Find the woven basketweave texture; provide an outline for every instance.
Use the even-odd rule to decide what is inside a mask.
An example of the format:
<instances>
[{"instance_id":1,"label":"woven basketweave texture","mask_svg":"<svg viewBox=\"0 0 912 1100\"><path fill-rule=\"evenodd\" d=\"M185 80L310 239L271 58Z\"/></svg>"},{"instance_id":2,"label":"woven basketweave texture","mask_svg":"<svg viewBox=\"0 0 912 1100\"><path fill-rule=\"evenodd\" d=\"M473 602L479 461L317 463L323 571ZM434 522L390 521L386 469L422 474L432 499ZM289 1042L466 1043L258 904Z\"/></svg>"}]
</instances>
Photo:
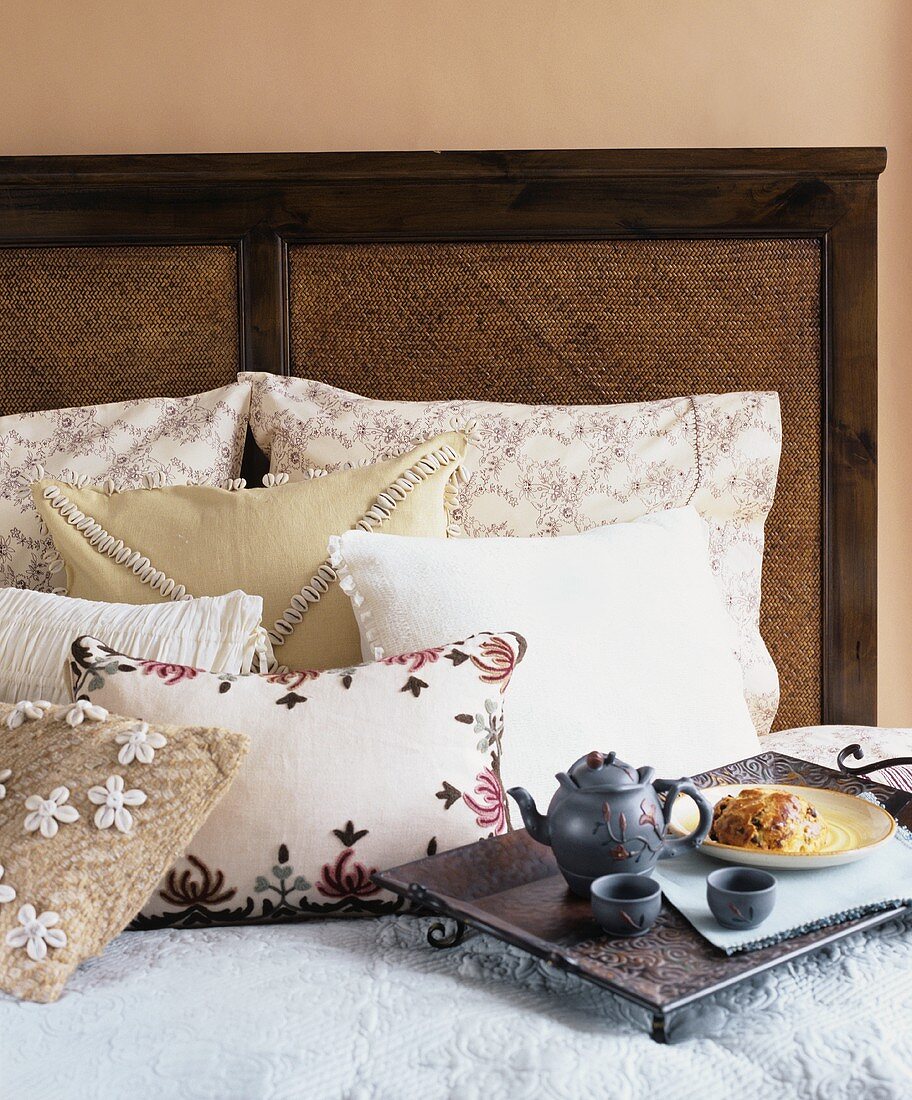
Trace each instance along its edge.
<instances>
[{"instance_id":1,"label":"woven basketweave texture","mask_svg":"<svg viewBox=\"0 0 912 1100\"><path fill-rule=\"evenodd\" d=\"M609 403L657 399L681 394L774 389L781 395L784 441L776 500L766 528L762 630L780 672L783 693L776 728L814 724L820 720L821 590L821 444L820 249L815 240L715 240L672 240L303 245L290 248L290 324L292 372L376 398L425 400L467 398L534 403Z\"/></svg>"},{"instance_id":2,"label":"woven basketweave texture","mask_svg":"<svg viewBox=\"0 0 912 1100\"><path fill-rule=\"evenodd\" d=\"M137 721L111 716L70 725L71 706L44 706L28 703L15 708L0 703L0 794L0 851L3 867L0 897L0 990L28 1000L56 1001L74 968L100 951L137 913L165 871L182 852L233 779L249 746L246 736L216 728L157 726L150 731L157 747L148 755L124 754L124 738L138 729ZM103 800L88 792L111 789L110 777L120 777L130 815L121 825L97 823ZM51 914L46 923L64 935L49 939L37 952L15 938L29 924L28 906L37 914ZM33 939L42 938L33 924ZM25 708L27 717L16 726Z\"/></svg>"},{"instance_id":3,"label":"woven basketweave texture","mask_svg":"<svg viewBox=\"0 0 912 1100\"><path fill-rule=\"evenodd\" d=\"M87 405L154 396L183 396L232 383L239 364L236 250L226 246L106 246L0 248L0 414Z\"/></svg>"}]
</instances>

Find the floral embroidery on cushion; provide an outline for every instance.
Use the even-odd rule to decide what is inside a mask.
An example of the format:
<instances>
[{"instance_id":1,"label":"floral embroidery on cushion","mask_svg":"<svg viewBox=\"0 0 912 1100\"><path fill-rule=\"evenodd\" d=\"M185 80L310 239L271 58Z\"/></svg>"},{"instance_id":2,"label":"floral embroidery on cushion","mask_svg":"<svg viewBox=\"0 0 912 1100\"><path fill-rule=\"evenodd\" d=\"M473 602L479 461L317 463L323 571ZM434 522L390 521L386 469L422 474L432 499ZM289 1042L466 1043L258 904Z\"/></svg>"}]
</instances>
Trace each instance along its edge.
<instances>
[{"instance_id":1,"label":"floral embroidery on cushion","mask_svg":"<svg viewBox=\"0 0 912 1100\"><path fill-rule=\"evenodd\" d=\"M0 904L7 904L16 898L16 892L14 888L1 882L0 883ZM4 875L4 869L2 865L0 865L0 879L2 879Z\"/></svg>"},{"instance_id":2,"label":"floral embroidery on cushion","mask_svg":"<svg viewBox=\"0 0 912 1100\"><path fill-rule=\"evenodd\" d=\"M105 785L92 787L87 793L90 801L99 806L94 819L96 827L103 830L109 828L113 825L122 833L128 833L133 829L134 818L127 806L139 806L146 802L147 796L143 791L136 789L125 790L123 777L113 774L106 781Z\"/></svg>"},{"instance_id":3,"label":"floral embroidery on cushion","mask_svg":"<svg viewBox=\"0 0 912 1100\"><path fill-rule=\"evenodd\" d=\"M289 885L289 881L294 873L294 867L289 864L290 853L286 845L281 843L278 852L278 863L272 867L272 874L278 882L278 886L272 885L265 876L258 876L254 888L256 892L261 893L268 891L273 891L279 895L280 905L284 906L288 904L289 895L295 892L305 892L310 889L311 885L304 876L298 875Z\"/></svg>"},{"instance_id":4,"label":"floral embroidery on cushion","mask_svg":"<svg viewBox=\"0 0 912 1100\"><path fill-rule=\"evenodd\" d=\"M276 705L280 705L285 706L290 712L297 704L307 702L307 697L293 692L289 692L276 700Z\"/></svg>"},{"instance_id":5,"label":"floral embroidery on cushion","mask_svg":"<svg viewBox=\"0 0 912 1100\"><path fill-rule=\"evenodd\" d=\"M145 660L141 660L136 662L139 667L145 675L155 675L169 685L174 685L186 679L195 679L198 670L190 666L171 663Z\"/></svg>"},{"instance_id":6,"label":"floral embroidery on cushion","mask_svg":"<svg viewBox=\"0 0 912 1100\"><path fill-rule=\"evenodd\" d=\"M381 889L371 881L370 876L376 872L376 868L367 869L364 865L356 861L349 867L349 863L354 856L354 849L346 848L338 857L333 865L327 863L322 866L321 878L316 884L317 890L324 896L332 898L364 898L378 894Z\"/></svg>"},{"instance_id":7,"label":"floral embroidery on cushion","mask_svg":"<svg viewBox=\"0 0 912 1100\"><path fill-rule=\"evenodd\" d=\"M410 653L396 655L382 659L381 663L387 665L406 665L409 672L417 672L426 665L436 662L444 651L444 647L434 647Z\"/></svg>"},{"instance_id":8,"label":"floral embroidery on cushion","mask_svg":"<svg viewBox=\"0 0 912 1100\"><path fill-rule=\"evenodd\" d=\"M57 913L50 911L37 914L35 907L30 904L25 904L19 909L18 919L20 926L9 931L6 937L6 944L13 948L25 948L29 958L36 962L40 962L46 957L48 948L61 948L66 946L67 940L65 932L56 926L60 919Z\"/></svg>"},{"instance_id":9,"label":"floral embroidery on cushion","mask_svg":"<svg viewBox=\"0 0 912 1100\"><path fill-rule=\"evenodd\" d=\"M422 691L429 686L427 682L413 675L408 677L405 683L400 689L401 693L410 692L415 699L419 698Z\"/></svg>"},{"instance_id":10,"label":"floral embroidery on cushion","mask_svg":"<svg viewBox=\"0 0 912 1100\"><path fill-rule=\"evenodd\" d=\"M199 874L199 879L195 878L192 870L186 869L180 874L173 868L167 876L165 888L159 891L159 896L168 903L178 906L189 907L197 905L216 905L231 900L237 893L236 887L225 889L225 876L221 870L211 872L204 862L189 853L185 858Z\"/></svg>"},{"instance_id":11,"label":"floral embroidery on cushion","mask_svg":"<svg viewBox=\"0 0 912 1100\"><path fill-rule=\"evenodd\" d=\"M449 782L444 780L440 791L436 792L435 797L443 801L444 805L444 810L449 810L451 806L458 802L462 796L462 792Z\"/></svg>"},{"instance_id":12,"label":"floral embroidery on cushion","mask_svg":"<svg viewBox=\"0 0 912 1100\"><path fill-rule=\"evenodd\" d=\"M287 670L279 672L271 673L264 678L267 683L281 685L287 687L292 691L308 680L315 679L321 675L321 672L313 670Z\"/></svg>"},{"instance_id":13,"label":"floral embroidery on cushion","mask_svg":"<svg viewBox=\"0 0 912 1100\"><path fill-rule=\"evenodd\" d=\"M77 821L80 815L74 806L65 804L69 801L70 791L66 786L61 786L52 790L47 800L38 795L31 795L25 801L25 808L30 811L25 818L24 827L27 832L40 832L44 838L53 838L58 832L58 823L68 824Z\"/></svg>"},{"instance_id":14,"label":"floral embroidery on cushion","mask_svg":"<svg viewBox=\"0 0 912 1100\"><path fill-rule=\"evenodd\" d=\"M504 639L494 635L480 643L481 656L471 654L471 661L482 674L480 678L483 683L500 684L500 693L504 692L518 663L522 660L526 647L525 639L518 635L514 635L518 644L517 650Z\"/></svg>"},{"instance_id":15,"label":"floral embroidery on cushion","mask_svg":"<svg viewBox=\"0 0 912 1100\"><path fill-rule=\"evenodd\" d=\"M12 775L11 769L0 769L0 801L6 798L7 789L5 785L8 782Z\"/></svg>"},{"instance_id":16,"label":"floral embroidery on cushion","mask_svg":"<svg viewBox=\"0 0 912 1100\"><path fill-rule=\"evenodd\" d=\"M491 830L494 835L499 835L507 829L504 795L499 778L489 769L485 768L476 776L475 794L477 798L464 791L462 797L463 801L475 815L479 827Z\"/></svg>"}]
</instances>

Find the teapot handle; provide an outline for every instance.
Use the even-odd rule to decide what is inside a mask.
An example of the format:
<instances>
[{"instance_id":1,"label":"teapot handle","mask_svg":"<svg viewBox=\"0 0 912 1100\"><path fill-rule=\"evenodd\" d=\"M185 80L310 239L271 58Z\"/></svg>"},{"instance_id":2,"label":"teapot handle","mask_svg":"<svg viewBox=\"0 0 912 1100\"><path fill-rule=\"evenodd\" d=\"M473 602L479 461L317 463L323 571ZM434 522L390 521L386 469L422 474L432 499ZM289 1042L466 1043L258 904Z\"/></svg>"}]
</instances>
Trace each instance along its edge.
<instances>
[{"instance_id":1,"label":"teapot handle","mask_svg":"<svg viewBox=\"0 0 912 1100\"><path fill-rule=\"evenodd\" d=\"M665 793L664 810L666 829L670 821L674 804L679 794L685 794L691 797L696 804L699 812L699 821L695 830L689 835L665 840L659 858L672 858L687 850L697 847L707 837L712 823L713 811L710 804L702 793L689 778L683 778L676 780L656 780L654 786L658 794Z\"/></svg>"}]
</instances>

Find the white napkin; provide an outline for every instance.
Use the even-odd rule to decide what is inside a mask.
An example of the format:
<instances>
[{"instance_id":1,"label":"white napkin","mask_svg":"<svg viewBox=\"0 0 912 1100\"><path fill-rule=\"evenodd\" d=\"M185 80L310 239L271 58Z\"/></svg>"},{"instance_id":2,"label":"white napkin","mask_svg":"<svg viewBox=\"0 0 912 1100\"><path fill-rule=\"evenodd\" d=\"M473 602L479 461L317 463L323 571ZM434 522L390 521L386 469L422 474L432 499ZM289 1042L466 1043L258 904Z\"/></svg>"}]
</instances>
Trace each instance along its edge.
<instances>
[{"instance_id":1,"label":"white napkin","mask_svg":"<svg viewBox=\"0 0 912 1100\"><path fill-rule=\"evenodd\" d=\"M728 954L765 947L802 934L881 910L912 905L912 838L906 830L899 830L893 840L863 860L850 864L816 870L772 871L777 881L776 903L771 915L759 927L748 930L730 930L722 928L711 914L706 899L706 878L711 871L734 864L726 864L695 851L658 863L653 877L659 882L667 900L686 918L701 935Z\"/></svg>"}]
</instances>

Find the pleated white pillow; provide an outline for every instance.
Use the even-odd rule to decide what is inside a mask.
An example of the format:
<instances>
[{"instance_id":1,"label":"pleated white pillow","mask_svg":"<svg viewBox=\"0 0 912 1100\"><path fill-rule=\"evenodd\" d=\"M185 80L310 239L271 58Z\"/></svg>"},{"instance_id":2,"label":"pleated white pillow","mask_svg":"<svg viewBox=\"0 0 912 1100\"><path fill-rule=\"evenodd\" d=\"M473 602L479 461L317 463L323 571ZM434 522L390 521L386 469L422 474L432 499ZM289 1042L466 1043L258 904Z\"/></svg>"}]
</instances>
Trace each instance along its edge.
<instances>
[{"instance_id":1,"label":"pleated white pillow","mask_svg":"<svg viewBox=\"0 0 912 1100\"><path fill-rule=\"evenodd\" d=\"M745 702L741 670L733 654L733 632L711 572L704 524L693 508L666 511L581 534L544 538L426 539L353 531L331 540L331 560L354 607L365 656L376 659L435 646L447 638L468 636L482 627L516 631L526 638L529 650L515 676L505 717L510 729L511 751L504 761L504 786L525 785L544 805L556 787L554 775L590 750L615 751L630 765L654 765L666 779L691 774L757 753L761 747Z\"/></svg>"},{"instance_id":2,"label":"pleated white pillow","mask_svg":"<svg viewBox=\"0 0 912 1100\"><path fill-rule=\"evenodd\" d=\"M241 674L260 669L260 657L264 663L271 659L271 649L261 625L262 598L237 591L221 596L151 605L137 605L94 602L14 588L0 589L0 702L42 699L61 704L72 700L68 668L71 644L80 634L100 634L112 647L125 652L141 652L149 659L210 669L215 672Z\"/></svg>"}]
</instances>

